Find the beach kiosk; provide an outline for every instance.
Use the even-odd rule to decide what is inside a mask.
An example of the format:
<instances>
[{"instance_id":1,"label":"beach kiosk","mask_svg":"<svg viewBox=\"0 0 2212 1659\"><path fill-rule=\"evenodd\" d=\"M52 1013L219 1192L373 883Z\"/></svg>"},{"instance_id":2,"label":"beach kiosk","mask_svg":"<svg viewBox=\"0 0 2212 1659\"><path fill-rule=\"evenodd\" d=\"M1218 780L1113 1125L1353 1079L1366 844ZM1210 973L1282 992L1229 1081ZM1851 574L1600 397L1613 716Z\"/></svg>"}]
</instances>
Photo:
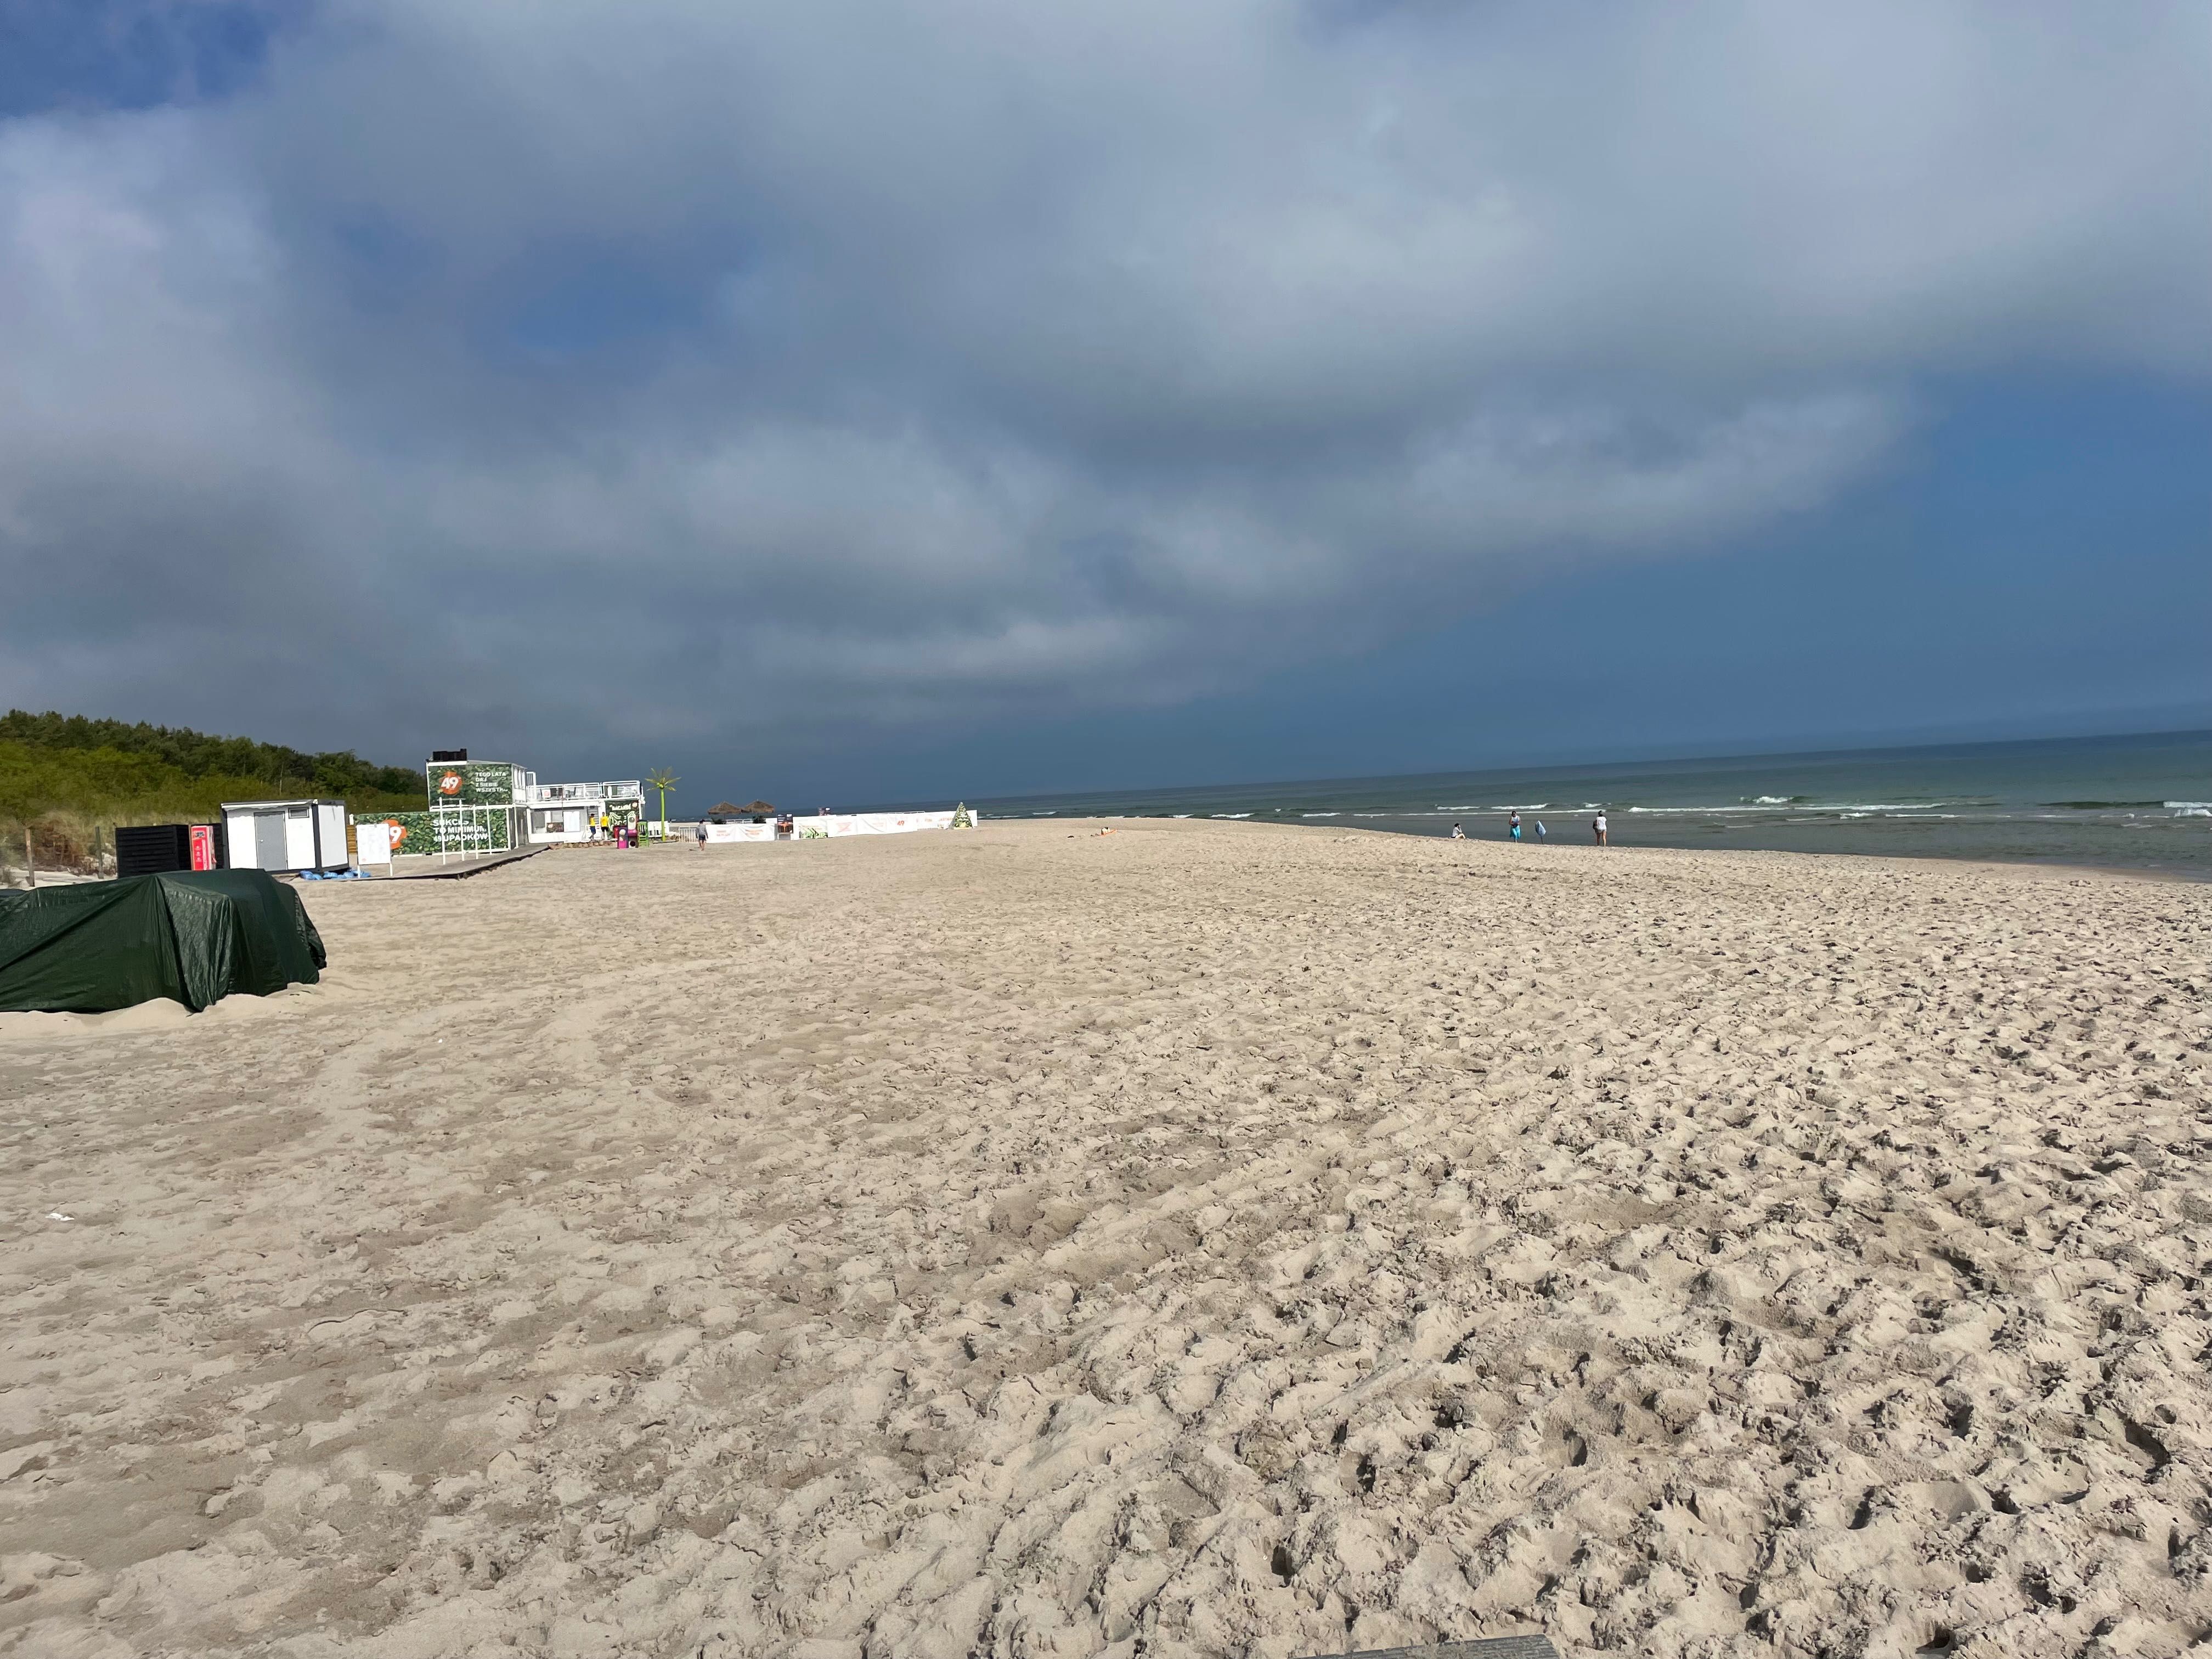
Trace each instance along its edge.
<instances>
[{"instance_id":1,"label":"beach kiosk","mask_svg":"<svg viewBox=\"0 0 2212 1659\"><path fill-rule=\"evenodd\" d=\"M346 808L342 799L307 799L222 803L224 849L230 869L261 869L274 873L344 870L349 866Z\"/></svg>"},{"instance_id":2,"label":"beach kiosk","mask_svg":"<svg viewBox=\"0 0 2212 1659\"><path fill-rule=\"evenodd\" d=\"M513 763L471 760L466 750L434 751L424 769L427 810L361 815L354 818L362 862L387 866L395 858L421 854L482 856L560 844L594 842L617 825L635 830L643 818L645 792L641 780L540 784L535 773Z\"/></svg>"},{"instance_id":3,"label":"beach kiosk","mask_svg":"<svg viewBox=\"0 0 2212 1659\"><path fill-rule=\"evenodd\" d=\"M532 844L548 845L590 842L618 826L635 830L643 818L645 787L640 779L539 785L532 774L525 793L528 812L527 836Z\"/></svg>"}]
</instances>

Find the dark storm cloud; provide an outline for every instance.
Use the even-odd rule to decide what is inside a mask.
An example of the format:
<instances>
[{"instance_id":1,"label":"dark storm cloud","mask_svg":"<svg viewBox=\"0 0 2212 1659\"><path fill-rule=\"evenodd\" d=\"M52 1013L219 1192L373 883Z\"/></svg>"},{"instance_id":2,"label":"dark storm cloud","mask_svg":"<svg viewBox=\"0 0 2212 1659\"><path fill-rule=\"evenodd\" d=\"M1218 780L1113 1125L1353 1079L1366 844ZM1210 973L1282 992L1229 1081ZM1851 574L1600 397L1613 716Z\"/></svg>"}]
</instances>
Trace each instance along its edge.
<instances>
[{"instance_id":1,"label":"dark storm cloud","mask_svg":"<svg viewBox=\"0 0 2212 1659\"><path fill-rule=\"evenodd\" d=\"M399 751L425 728L560 746L777 731L781 743L997 710L1170 701L1300 654L1367 646L1578 563L1678 556L1820 507L1909 442L1917 389L1936 377L2039 364L2201 377L2212 364L2206 11L1724 7L1662 17L1437 6L422 4L325 8L271 38L225 97L144 110L50 110L0 124L2 699L268 728L271 680L314 670L280 732Z\"/></svg>"}]
</instances>

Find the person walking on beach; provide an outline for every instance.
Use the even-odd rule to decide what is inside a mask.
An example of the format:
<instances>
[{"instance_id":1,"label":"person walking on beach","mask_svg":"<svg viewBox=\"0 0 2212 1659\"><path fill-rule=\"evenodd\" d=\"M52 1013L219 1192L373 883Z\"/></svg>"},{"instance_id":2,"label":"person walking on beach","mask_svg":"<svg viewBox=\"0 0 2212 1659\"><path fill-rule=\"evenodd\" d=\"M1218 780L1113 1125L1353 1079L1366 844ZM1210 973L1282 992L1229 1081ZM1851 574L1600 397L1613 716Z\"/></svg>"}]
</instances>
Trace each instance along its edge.
<instances>
[{"instance_id":1,"label":"person walking on beach","mask_svg":"<svg viewBox=\"0 0 2212 1659\"><path fill-rule=\"evenodd\" d=\"M1607 822L1606 813L1601 808L1592 823L1595 844L1601 847L1607 845Z\"/></svg>"},{"instance_id":2,"label":"person walking on beach","mask_svg":"<svg viewBox=\"0 0 2212 1659\"><path fill-rule=\"evenodd\" d=\"M1518 841L1522 838L1522 822L1519 811L1516 810L1511 812L1509 821L1509 838Z\"/></svg>"},{"instance_id":3,"label":"person walking on beach","mask_svg":"<svg viewBox=\"0 0 2212 1659\"><path fill-rule=\"evenodd\" d=\"M1542 820L1536 820L1534 823L1534 830L1535 839L1540 843L1547 839L1547 828Z\"/></svg>"},{"instance_id":4,"label":"person walking on beach","mask_svg":"<svg viewBox=\"0 0 2212 1659\"><path fill-rule=\"evenodd\" d=\"M696 842L698 851L703 854L707 848L708 842L707 827L703 819L695 826Z\"/></svg>"}]
</instances>

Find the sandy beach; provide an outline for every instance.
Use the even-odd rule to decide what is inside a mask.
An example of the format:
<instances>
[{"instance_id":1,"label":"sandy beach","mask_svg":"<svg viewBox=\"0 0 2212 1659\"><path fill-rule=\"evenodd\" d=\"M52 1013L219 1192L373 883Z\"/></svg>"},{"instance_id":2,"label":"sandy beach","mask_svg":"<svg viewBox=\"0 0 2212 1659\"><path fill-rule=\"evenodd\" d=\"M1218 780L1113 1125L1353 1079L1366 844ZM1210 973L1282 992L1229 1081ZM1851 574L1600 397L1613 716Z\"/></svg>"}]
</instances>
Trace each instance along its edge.
<instances>
[{"instance_id":1,"label":"sandy beach","mask_svg":"<svg viewBox=\"0 0 2212 1659\"><path fill-rule=\"evenodd\" d=\"M470 880L305 888L333 965L321 987L211 1009L0 1020L0 1654L43 1659L155 1655L717 1656L1300 1656L1542 1629L1569 1655L2175 1655L2212 1637L2211 887L1929 863L1474 843L1222 823L1050 822L799 845L549 854Z\"/></svg>"}]
</instances>

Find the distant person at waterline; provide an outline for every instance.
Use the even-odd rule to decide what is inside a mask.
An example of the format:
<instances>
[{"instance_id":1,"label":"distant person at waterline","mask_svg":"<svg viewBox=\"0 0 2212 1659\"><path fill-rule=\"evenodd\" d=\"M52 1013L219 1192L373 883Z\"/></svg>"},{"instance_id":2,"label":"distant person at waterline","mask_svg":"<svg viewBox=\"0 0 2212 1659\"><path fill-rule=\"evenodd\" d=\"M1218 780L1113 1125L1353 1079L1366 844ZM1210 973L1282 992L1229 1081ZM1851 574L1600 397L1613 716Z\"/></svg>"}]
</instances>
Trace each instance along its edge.
<instances>
[{"instance_id":1,"label":"distant person at waterline","mask_svg":"<svg viewBox=\"0 0 2212 1659\"><path fill-rule=\"evenodd\" d=\"M1509 838L1517 841L1522 839L1522 823L1520 812L1516 810L1511 812L1509 821Z\"/></svg>"},{"instance_id":2,"label":"distant person at waterline","mask_svg":"<svg viewBox=\"0 0 2212 1659\"><path fill-rule=\"evenodd\" d=\"M1534 830L1535 839L1540 842L1545 842L1547 833L1545 823L1540 820L1536 820L1534 823Z\"/></svg>"},{"instance_id":3,"label":"distant person at waterline","mask_svg":"<svg viewBox=\"0 0 2212 1659\"><path fill-rule=\"evenodd\" d=\"M1600 811L1592 822L1595 842L1597 846L1607 846L1607 820L1604 811Z\"/></svg>"},{"instance_id":4,"label":"distant person at waterline","mask_svg":"<svg viewBox=\"0 0 2212 1659\"><path fill-rule=\"evenodd\" d=\"M1462 823L1455 820L1450 830L1450 838L1464 840L1465 836Z\"/></svg>"}]
</instances>

